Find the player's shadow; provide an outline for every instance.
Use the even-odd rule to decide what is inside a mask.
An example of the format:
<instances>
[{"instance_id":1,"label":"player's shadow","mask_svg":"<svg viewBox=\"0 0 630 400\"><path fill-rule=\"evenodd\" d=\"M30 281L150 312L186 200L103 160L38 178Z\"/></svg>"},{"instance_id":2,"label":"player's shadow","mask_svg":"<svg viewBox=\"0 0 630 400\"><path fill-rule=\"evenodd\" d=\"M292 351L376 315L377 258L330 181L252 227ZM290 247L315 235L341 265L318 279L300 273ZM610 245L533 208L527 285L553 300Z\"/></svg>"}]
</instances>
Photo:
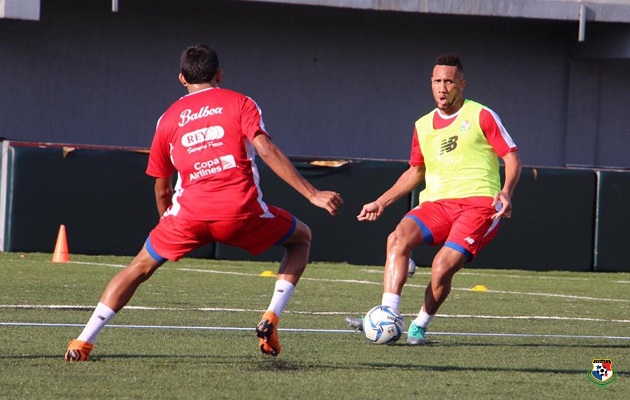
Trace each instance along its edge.
<instances>
[{"instance_id":1,"label":"player's shadow","mask_svg":"<svg viewBox=\"0 0 630 400\"><path fill-rule=\"evenodd\" d=\"M370 369L386 369L393 368L399 370L443 372L503 372L533 373L537 374L541 373L545 374L576 375L580 375L585 374L586 369L574 370L565 370L553 368L519 368L500 366L495 367L459 366L436 365L430 364L421 365L415 364L378 363L360 363L353 367L360 367Z\"/></svg>"},{"instance_id":2,"label":"player's shadow","mask_svg":"<svg viewBox=\"0 0 630 400\"><path fill-rule=\"evenodd\" d=\"M91 354L89 361L73 362L64 361L63 354L45 355L27 354L29 355L0 355L0 359L21 360L55 359L68 364L77 364L112 360L154 359L169 360L180 361L178 360L194 359L198 362L202 362L207 361L211 363L225 363L229 364L237 362L251 362L252 357L247 355L239 356L219 356L210 354L206 355L192 355L182 354L178 355L168 354L101 354L93 356Z\"/></svg>"},{"instance_id":3,"label":"player's shadow","mask_svg":"<svg viewBox=\"0 0 630 400\"><path fill-rule=\"evenodd\" d=\"M251 370L262 371L293 372L297 371L352 370L366 370L393 369L402 371L457 372L496 372L496 373L509 371L521 373L535 373L569 375L578 375L585 374L585 369L576 370L572 369L563 370L554 368L522 368L498 366L494 367L460 366L454 366L426 364L378 363L380 362L359 363L337 364L331 365L324 363L311 363L302 361L280 360L275 359L259 363L252 364L246 367Z\"/></svg>"},{"instance_id":4,"label":"player's shadow","mask_svg":"<svg viewBox=\"0 0 630 400\"><path fill-rule=\"evenodd\" d=\"M250 355L236 356L198 355L181 355L161 354L145 355L105 354L96 356L85 362L67 362L63 360L63 356L56 355L2 355L0 359L23 360L51 359L67 365L78 365L86 363L96 363L111 360L157 359L177 361L194 359L197 363L220 364L230 364L241 363L245 370L286 372L307 371L353 370L362 369L366 370L385 369L393 369L410 371L451 372L503 372L508 371L524 373L536 373L570 375L577 375L584 374L586 370L565 370L554 368L521 368L500 366L492 367L462 366L455 366L428 364L413 364L370 362L341 364L313 363L284 359L258 358Z\"/></svg>"},{"instance_id":5,"label":"player's shadow","mask_svg":"<svg viewBox=\"0 0 630 400\"><path fill-rule=\"evenodd\" d=\"M577 345L574 343L523 343L519 344L515 343L465 343L441 342L433 342L431 346L450 347L522 347L543 348L547 347L552 348L573 348ZM603 348L624 349L630 348L630 342L626 344L610 344L606 343L590 344L579 343L579 348L594 348L599 349ZM413 345L402 344L402 346L413 347L422 347L420 346L411 346Z\"/></svg>"}]
</instances>

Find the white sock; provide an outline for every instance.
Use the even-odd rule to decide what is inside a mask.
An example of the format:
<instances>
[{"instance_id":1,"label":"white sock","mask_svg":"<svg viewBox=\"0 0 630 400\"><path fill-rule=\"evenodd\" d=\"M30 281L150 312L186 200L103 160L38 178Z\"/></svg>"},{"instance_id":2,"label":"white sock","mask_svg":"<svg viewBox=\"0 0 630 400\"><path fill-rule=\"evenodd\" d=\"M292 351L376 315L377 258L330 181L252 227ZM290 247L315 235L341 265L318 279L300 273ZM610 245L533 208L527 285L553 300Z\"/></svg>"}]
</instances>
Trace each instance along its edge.
<instances>
[{"instance_id":1,"label":"white sock","mask_svg":"<svg viewBox=\"0 0 630 400\"><path fill-rule=\"evenodd\" d=\"M295 287L293 284L288 281L284 280L277 280L275 284L274 294L273 295L271 301L267 310L273 311L279 318L293 294Z\"/></svg>"},{"instance_id":2,"label":"white sock","mask_svg":"<svg viewBox=\"0 0 630 400\"><path fill-rule=\"evenodd\" d=\"M428 326L431 321L435 316L436 315L430 315L426 313L423 306L420 311L417 317L414 321L418 326L426 330Z\"/></svg>"},{"instance_id":3,"label":"white sock","mask_svg":"<svg viewBox=\"0 0 630 400\"><path fill-rule=\"evenodd\" d=\"M401 296L393 293L383 293L382 298L382 305L388 306L394 310L394 311L399 312L400 297Z\"/></svg>"},{"instance_id":4,"label":"white sock","mask_svg":"<svg viewBox=\"0 0 630 400\"><path fill-rule=\"evenodd\" d=\"M96 338L100 331L116 314L112 309L102 303L99 302L96 307L96 308L84 329L77 339L78 340L87 342L93 344Z\"/></svg>"}]
</instances>

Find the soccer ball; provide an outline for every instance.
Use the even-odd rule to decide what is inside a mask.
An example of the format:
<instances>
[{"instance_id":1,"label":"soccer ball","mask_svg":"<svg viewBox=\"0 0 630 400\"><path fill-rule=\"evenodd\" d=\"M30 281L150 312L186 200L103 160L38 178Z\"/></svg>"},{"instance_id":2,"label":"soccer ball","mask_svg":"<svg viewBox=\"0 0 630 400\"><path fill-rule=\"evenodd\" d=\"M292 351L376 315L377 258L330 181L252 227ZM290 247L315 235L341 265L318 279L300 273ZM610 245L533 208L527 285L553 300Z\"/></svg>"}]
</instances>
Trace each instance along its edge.
<instances>
[{"instance_id":1,"label":"soccer ball","mask_svg":"<svg viewBox=\"0 0 630 400\"><path fill-rule=\"evenodd\" d=\"M408 267L408 278L412 278L415 273L417 265L416 264L413 259L410 258L409 260Z\"/></svg>"},{"instance_id":2,"label":"soccer ball","mask_svg":"<svg viewBox=\"0 0 630 400\"><path fill-rule=\"evenodd\" d=\"M367 339L374 344L393 344L400 338L403 332L404 321L402 315L387 306L380 305L373 308L363 317L363 330Z\"/></svg>"}]
</instances>

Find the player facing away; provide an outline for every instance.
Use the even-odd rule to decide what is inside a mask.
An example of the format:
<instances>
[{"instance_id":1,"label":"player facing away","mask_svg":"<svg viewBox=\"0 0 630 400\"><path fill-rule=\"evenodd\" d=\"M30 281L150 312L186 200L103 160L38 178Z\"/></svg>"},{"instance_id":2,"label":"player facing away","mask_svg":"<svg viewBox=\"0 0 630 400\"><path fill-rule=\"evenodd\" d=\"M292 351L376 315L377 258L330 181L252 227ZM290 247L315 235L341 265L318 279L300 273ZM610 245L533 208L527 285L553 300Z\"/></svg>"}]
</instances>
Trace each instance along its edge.
<instances>
[{"instance_id":1,"label":"player facing away","mask_svg":"<svg viewBox=\"0 0 630 400\"><path fill-rule=\"evenodd\" d=\"M365 204L357 217L359 221L373 221L379 218L388 206L410 192L424 181L426 185L419 197L419 205L405 215L387 240L382 303L398 311L402 290L408 275L408 262L412 249L423 244L442 246L432 261L430 281L424 292L424 302L417 317L409 325L407 343L413 345L424 344L427 327L450 292L453 276L496 236L500 218L510 218L512 211L511 199L520 176L522 166L516 146L496 113L481 104L464 98L463 92L466 86L462 64L458 55L450 53L438 57L433 69L431 83L436 108L415 122L409 166L392 186L373 202ZM347 323L361 331L362 326L360 318L346 317ZM505 181L501 187L498 157L503 160L505 167Z\"/></svg>"},{"instance_id":2,"label":"player facing away","mask_svg":"<svg viewBox=\"0 0 630 400\"><path fill-rule=\"evenodd\" d=\"M194 45L185 49L181 55L179 81L189 92L169 107L158 121L149 156L147 174L155 178L155 194L158 211L161 217L135 258L109 282L93 314L77 339L71 341L65 355L67 361L87 361L99 332L129 301L138 287L167 261L177 261L191 251L209 243L218 242L242 248L256 255L276 244L286 249L279 266L273 296L256 329L261 353L277 356L281 350L277 330L280 316L291 297L308 261L311 239L310 228L286 210L264 203L259 185L259 176L254 160L256 152L276 174L313 204L335 215L343 202L339 193L318 190L300 175L286 156L271 140L265 128L259 107L252 99L242 94L218 87L223 76L216 51L207 45ZM173 188L172 179L176 172L177 180Z\"/></svg>"}]
</instances>

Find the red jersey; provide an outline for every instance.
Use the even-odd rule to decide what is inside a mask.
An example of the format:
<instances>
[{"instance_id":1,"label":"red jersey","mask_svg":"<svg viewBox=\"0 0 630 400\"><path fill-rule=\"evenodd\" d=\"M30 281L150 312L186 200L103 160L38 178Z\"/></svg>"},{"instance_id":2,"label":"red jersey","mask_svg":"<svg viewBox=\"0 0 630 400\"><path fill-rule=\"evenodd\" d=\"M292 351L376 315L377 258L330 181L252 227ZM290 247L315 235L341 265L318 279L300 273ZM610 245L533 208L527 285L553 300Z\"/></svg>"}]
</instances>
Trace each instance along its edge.
<instances>
[{"instance_id":1,"label":"red jersey","mask_svg":"<svg viewBox=\"0 0 630 400\"><path fill-rule=\"evenodd\" d=\"M254 161L255 149L251 143L257 134L267 135L259 108L251 98L236 92L219 88L209 88L183 96L159 118L151 147L146 174L156 178L167 178L177 172L177 180L171 205L164 215L176 215L186 219L204 221L240 219L254 215L265 216L268 212L267 206L262 200L262 193L258 187L259 177Z\"/></svg>"}]
</instances>

